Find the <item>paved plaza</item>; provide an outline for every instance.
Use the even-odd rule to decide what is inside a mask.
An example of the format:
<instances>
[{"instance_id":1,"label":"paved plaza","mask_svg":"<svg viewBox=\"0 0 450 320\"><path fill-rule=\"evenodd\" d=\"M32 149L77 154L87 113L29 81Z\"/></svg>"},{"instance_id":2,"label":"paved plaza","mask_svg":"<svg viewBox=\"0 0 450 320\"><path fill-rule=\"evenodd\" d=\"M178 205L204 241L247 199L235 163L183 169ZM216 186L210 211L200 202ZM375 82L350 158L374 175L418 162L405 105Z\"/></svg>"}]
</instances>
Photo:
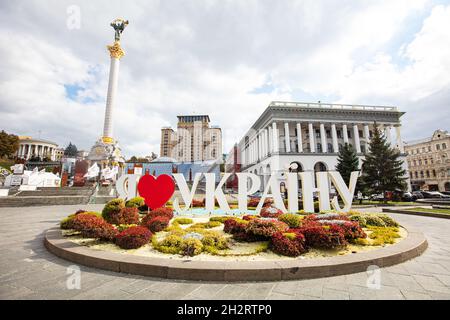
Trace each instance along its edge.
<instances>
[{"instance_id":1,"label":"paved plaza","mask_svg":"<svg viewBox=\"0 0 450 320\"><path fill-rule=\"evenodd\" d=\"M69 290L66 284L68 278L67 269L72 263L59 258L48 252L43 245L43 237L46 230L56 225L60 219L81 208L100 211L103 205L31 207L23 208L0 208L0 299L190 299L421 299L450 299L450 220L444 219L391 214L394 218L403 224L421 229L429 243L429 247L422 256L402 264L381 269L381 287L373 290L367 286L368 276L365 272L336 277L308 280L275 282L219 283L170 280L123 274L95 269L81 266L81 288Z\"/></svg>"}]
</instances>

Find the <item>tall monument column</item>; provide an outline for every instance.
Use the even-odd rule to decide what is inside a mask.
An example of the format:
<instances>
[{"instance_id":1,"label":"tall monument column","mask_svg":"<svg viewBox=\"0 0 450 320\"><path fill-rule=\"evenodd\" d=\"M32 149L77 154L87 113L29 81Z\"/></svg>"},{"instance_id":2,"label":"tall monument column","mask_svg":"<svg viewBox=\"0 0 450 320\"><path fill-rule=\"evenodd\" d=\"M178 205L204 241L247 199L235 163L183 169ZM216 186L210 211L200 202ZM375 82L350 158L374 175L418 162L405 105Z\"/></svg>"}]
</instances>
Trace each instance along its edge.
<instances>
[{"instance_id":1,"label":"tall monument column","mask_svg":"<svg viewBox=\"0 0 450 320\"><path fill-rule=\"evenodd\" d=\"M107 97L105 113L103 133L102 139L104 143L113 143L113 119L115 100L117 89L120 60L125 54L123 50L120 45L120 38L124 28L128 25L128 21L121 19L115 19L111 24L115 31L115 43L111 46L107 46L111 58L109 79Z\"/></svg>"},{"instance_id":2,"label":"tall monument column","mask_svg":"<svg viewBox=\"0 0 450 320\"><path fill-rule=\"evenodd\" d=\"M103 167L112 165L114 167L124 163L124 160L117 140L113 138L113 118L118 82L118 77L120 60L125 54L120 44L121 34L129 22L123 19L115 19L110 25L115 29L115 37L113 45L106 46L110 54L110 70L106 104L103 131L101 138L96 142L89 153L88 158L91 162L98 162Z\"/></svg>"}]
</instances>

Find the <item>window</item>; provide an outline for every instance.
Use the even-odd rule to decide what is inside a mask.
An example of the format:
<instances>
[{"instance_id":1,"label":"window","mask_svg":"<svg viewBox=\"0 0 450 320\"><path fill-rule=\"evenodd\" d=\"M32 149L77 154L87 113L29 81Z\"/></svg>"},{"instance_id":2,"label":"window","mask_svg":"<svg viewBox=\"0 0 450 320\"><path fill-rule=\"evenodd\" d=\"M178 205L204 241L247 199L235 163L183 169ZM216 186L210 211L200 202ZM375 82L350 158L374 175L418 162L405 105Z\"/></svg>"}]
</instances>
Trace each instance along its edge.
<instances>
[{"instance_id":1,"label":"window","mask_svg":"<svg viewBox=\"0 0 450 320\"><path fill-rule=\"evenodd\" d=\"M418 177L418 172L416 170L415 175L416 180Z\"/></svg>"},{"instance_id":2,"label":"window","mask_svg":"<svg viewBox=\"0 0 450 320\"><path fill-rule=\"evenodd\" d=\"M436 170L433 169L432 174L433 172L433 177L436 177Z\"/></svg>"},{"instance_id":3,"label":"window","mask_svg":"<svg viewBox=\"0 0 450 320\"><path fill-rule=\"evenodd\" d=\"M420 177L423 178L424 178L424 172L422 171L420 171Z\"/></svg>"},{"instance_id":4,"label":"window","mask_svg":"<svg viewBox=\"0 0 450 320\"><path fill-rule=\"evenodd\" d=\"M443 143L442 145L442 149L445 150L447 148L446 143Z\"/></svg>"},{"instance_id":5,"label":"window","mask_svg":"<svg viewBox=\"0 0 450 320\"><path fill-rule=\"evenodd\" d=\"M322 147L321 143L317 143L317 150L315 151L319 152L322 152Z\"/></svg>"},{"instance_id":6,"label":"window","mask_svg":"<svg viewBox=\"0 0 450 320\"><path fill-rule=\"evenodd\" d=\"M426 172L427 179L428 178L430 178L430 173L428 169Z\"/></svg>"},{"instance_id":7,"label":"window","mask_svg":"<svg viewBox=\"0 0 450 320\"><path fill-rule=\"evenodd\" d=\"M431 146L428 146L428 151L431 152L432 150Z\"/></svg>"},{"instance_id":8,"label":"window","mask_svg":"<svg viewBox=\"0 0 450 320\"><path fill-rule=\"evenodd\" d=\"M331 138L331 134L330 130L326 130L326 136L327 138Z\"/></svg>"},{"instance_id":9,"label":"window","mask_svg":"<svg viewBox=\"0 0 450 320\"><path fill-rule=\"evenodd\" d=\"M340 139L344 138L342 136L342 131L341 130L337 130L337 137Z\"/></svg>"},{"instance_id":10,"label":"window","mask_svg":"<svg viewBox=\"0 0 450 320\"><path fill-rule=\"evenodd\" d=\"M333 152L334 151L333 148L332 144L330 143L327 144L328 152Z\"/></svg>"},{"instance_id":11,"label":"window","mask_svg":"<svg viewBox=\"0 0 450 320\"><path fill-rule=\"evenodd\" d=\"M438 143L436 146L436 150L440 150L440 145Z\"/></svg>"},{"instance_id":12,"label":"window","mask_svg":"<svg viewBox=\"0 0 450 320\"><path fill-rule=\"evenodd\" d=\"M352 138L352 135L350 130L347 131L348 138Z\"/></svg>"},{"instance_id":13,"label":"window","mask_svg":"<svg viewBox=\"0 0 450 320\"><path fill-rule=\"evenodd\" d=\"M320 130L316 130L315 132L316 134L316 138L320 138Z\"/></svg>"}]
</instances>

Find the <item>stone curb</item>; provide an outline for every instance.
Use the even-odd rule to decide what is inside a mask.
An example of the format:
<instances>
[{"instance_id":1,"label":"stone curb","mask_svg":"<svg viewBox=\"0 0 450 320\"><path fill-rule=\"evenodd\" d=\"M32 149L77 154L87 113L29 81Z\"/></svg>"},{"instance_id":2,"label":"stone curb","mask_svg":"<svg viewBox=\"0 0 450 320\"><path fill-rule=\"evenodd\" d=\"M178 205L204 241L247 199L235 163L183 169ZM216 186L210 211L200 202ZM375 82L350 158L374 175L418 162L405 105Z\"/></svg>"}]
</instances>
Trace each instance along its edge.
<instances>
[{"instance_id":1,"label":"stone curb","mask_svg":"<svg viewBox=\"0 0 450 320\"><path fill-rule=\"evenodd\" d=\"M51 252L57 256L75 263L91 267L112 271L160 278L225 282L267 281L282 280L309 279L335 276L367 271L368 266L375 265L382 268L406 261L421 255L426 249L428 245L427 241L423 234L417 230L408 229L408 237L400 242L391 246L372 251L342 256L313 259L299 259L272 261L199 261L143 257L97 250L78 245L64 238L58 226L47 231L44 240L45 247Z\"/></svg>"},{"instance_id":2,"label":"stone curb","mask_svg":"<svg viewBox=\"0 0 450 320\"><path fill-rule=\"evenodd\" d=\"M387 209L383 208L382 210L383 212L392 213L404 214L421 216L426 217L432 217L437 218L450 219L450 214L431 213L427 212L415 211L404 210L392 209Z\"/></svg>"}]
</instances>

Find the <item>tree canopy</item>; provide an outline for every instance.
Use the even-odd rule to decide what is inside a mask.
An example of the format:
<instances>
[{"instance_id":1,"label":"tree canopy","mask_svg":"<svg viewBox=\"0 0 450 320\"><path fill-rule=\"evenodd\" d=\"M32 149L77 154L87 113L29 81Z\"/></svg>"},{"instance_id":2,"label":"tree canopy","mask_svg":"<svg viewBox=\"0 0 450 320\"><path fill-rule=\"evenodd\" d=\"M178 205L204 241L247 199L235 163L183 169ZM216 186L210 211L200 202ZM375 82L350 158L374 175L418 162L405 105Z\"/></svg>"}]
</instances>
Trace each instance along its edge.
<instances>
[{"instance_id":1,"label":"tree canopy","mask_svg":"<svg viewBox=\"0 0 450 320\"><path fill-rule=\"evenodd\" d=\"M9 134L3 130L0 133L0 158L9 158L13 157L16 152L18 151L19 147L19 137L13 134Z\"/></svg>"},{"instance_id":2,"label":"tree canopy","mask_svg":"<svg viewBox=\"0 0 450 320\"><path fill-rule=\"evenodd\" d=\"M64 155L70 157L76 157L78 152L76 145L75 145L70 142L69 141L69 145L66 148L64 152Z\"/></svg>"}]
</instances>

